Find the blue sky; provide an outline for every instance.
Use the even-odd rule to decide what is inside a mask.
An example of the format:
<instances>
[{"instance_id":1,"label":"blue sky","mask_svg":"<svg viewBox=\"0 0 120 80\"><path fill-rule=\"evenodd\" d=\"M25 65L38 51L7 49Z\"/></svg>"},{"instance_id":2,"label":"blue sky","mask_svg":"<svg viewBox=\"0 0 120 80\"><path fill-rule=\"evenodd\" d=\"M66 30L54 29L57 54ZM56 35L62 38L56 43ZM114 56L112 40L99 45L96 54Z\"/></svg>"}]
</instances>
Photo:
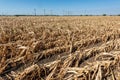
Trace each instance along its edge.
<instances>
[{"instance_id":1,"label":"blue sky","mask_svg":"<svg viewBox=\"0 0 120 80\"><path fill-rule=\"evenodd\" d=\"M0 0L0 14L14 14L12 15L17 14L34 14L34 7L36 10L38 15L39 14L44 14L44 10L45 10L45 14L69 14L67 13L72 14L104 14L102 13L111 14L120 14L120 0Z\"/></svg>"}]
</instances>

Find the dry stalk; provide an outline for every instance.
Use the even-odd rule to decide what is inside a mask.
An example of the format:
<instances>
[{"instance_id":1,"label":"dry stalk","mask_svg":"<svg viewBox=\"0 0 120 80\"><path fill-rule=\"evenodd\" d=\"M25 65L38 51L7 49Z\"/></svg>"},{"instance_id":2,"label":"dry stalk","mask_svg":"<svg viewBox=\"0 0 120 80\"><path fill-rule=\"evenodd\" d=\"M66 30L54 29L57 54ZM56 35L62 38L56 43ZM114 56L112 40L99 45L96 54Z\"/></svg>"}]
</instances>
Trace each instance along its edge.
<instances>
[{"instance_id":1,"label":"dry stalk","mask_svg":"<svg viewBox=\"0 0 120 80\"><path fill-rule=\"evenodd\" d=\"M95 80L102 80L102 73L101 66L99 64L98 71L98 72L96 76Z\"/></svg>"},{"instance_id":2,"label":"dry stalk","mask_svg":"<svg viewBox=\"0 0 120 80\"><path fill-rule=\"evenodd\" d=\"M112 80L116 80L115 74L114 73L112 69L111 70L111 66L110 69L112 76Z\"/></svg>"},{"instance_id":3,"label":"dry stalk","mask_svg":"<svg viewBox=\"0 0 120 80\"><path fill-rule=\"evenodd\" d=\"M21 73L17 76L16 75L15 80L22 80L31 72L36 71L34 70L38 69L39 66L36 64L34 65L33 65L27 68Z\"/></svg>"}]
</instances>

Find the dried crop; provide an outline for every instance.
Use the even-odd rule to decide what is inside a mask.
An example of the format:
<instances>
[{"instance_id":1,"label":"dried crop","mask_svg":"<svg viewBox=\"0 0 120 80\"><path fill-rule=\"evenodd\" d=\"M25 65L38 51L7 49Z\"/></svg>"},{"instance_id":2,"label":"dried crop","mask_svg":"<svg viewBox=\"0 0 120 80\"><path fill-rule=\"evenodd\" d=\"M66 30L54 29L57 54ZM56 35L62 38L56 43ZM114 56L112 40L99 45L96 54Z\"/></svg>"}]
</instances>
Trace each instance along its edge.
<instances>
[{"instance_id":1,"label":"dried crop","mask_svg":"<svg viewBox=\"0 0 120 80\"><path fill-rule=\"evenodd\" d=\"M120 80L120 17L114 16L109 17L109 16L104 17L100 16L86 17L78 17L80 16L72 17L64 17L43 16L37 17L21 17L2 17L1 15L0 20L0 80Z\"/></svg>"}]
</instances>

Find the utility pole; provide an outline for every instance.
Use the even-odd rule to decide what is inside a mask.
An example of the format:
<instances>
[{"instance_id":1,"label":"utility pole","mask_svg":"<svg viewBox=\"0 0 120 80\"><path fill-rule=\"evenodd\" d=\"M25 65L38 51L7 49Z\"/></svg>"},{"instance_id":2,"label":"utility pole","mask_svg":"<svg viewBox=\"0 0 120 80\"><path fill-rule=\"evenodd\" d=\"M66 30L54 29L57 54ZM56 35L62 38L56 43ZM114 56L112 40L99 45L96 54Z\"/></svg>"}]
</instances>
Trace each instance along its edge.
<instances>
[{"instance_id":1,"label":"utility pole","mask_svg":"<svg viewBox=\"0 0 120 80\"><path fill-rule=\"evenodd\" d=\"M53 11L51 9L50 11L50 15L53 15Z\"/></svg>"},{"instance_id":2,"label":"utility pole","mask_svg":"<svg viewBox=\"0 0 120 80\"><path fill-rule=\"evenodd\" d=\"M70 11L68 11L68 17L70 15Z\"/></svg>"},{"instance_id":3,"label":"utility pole","mask_svg":"<svg viewBox=\"0 0 120 80\"><path fill-rule=\"evenodd\" d=\"M64 11L65 12L63 9L63 15L62 13L63 17L65 15Z\"/></svg>"},{"instance_id":4,"label":"utility pole","mask_svg":"<svg viewBox=\"0 0 120 80\"><path fill-rule=\"evenodd\" d=\"M69 15L68 14L66 10L63 10L63 16Z\"/></svg>"},{"instance_id":5,"label":"utility pole","mask_svg":"<svg viewBox=\"0 0 120 80\"><path fill-rule=\"evenodd\" d=\"M36 9L34 9L34 14L36 17Z\"/></svg>"},{"instance_id":6,"label":"utility pole","mask_svg":"<svg viewBox=\"0 0 120 80\"><path fill-rule=\"evenodd\" d=\"M4 15L3 11L1 15L4 16Z\"/></svg>"},{"instance_id":7,"label":"utility pole","mask_svg":"<svg viewBox=\"0 0 120 80\"><path fill-rule=\"evenodd\" d=\"M43 13L44 11L44 17L46 14L46 10L44 8Z\"/></svg>"},{"instance_id":8,"label":"utility pole","mask_svg":"<svg viewBox=\"0 0 120 80\"><path fill-rule=\"evenodd\" d=\"M84 14L87 15L87 10L86 11L85 9Z\"/></svg>"}]
</instances>

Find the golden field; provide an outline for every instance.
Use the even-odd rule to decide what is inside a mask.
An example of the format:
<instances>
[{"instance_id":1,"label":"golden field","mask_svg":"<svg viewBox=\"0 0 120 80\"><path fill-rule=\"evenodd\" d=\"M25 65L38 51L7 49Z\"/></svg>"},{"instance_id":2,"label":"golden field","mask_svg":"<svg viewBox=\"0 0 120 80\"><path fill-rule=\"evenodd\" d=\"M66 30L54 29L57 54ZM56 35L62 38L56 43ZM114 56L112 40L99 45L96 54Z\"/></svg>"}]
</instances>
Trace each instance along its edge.
<instances>
[{"instance_id":1,"label":"golden field","mask_svg":"<svg viewBox=\"0 0 120 80\"><path fill-rule=\"evenodd\" d=\"M106 17L100 16L67 16L45 16L39 16L13 17L2 17L1 15L0 20L0 80L120 80L120 17L116 16L104 16Z\"/></svg>"}]
</instances>

